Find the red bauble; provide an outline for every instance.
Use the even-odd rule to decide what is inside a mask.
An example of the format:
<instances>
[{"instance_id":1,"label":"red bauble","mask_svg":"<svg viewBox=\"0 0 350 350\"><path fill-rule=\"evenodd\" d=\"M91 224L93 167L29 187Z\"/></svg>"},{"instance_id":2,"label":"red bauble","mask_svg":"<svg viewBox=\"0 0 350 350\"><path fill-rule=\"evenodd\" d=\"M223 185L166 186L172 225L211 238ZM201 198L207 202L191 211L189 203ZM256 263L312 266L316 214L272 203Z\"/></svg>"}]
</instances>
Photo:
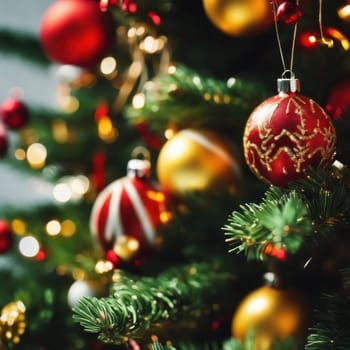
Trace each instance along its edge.
<instances>
[{"instance_id":1,"label":"red bauble","mask_svg":"<svg viewBox=\"0 0 350 350\"><path fill-rule=\"evenodd\" d=\"M20 129L28 122L29 118L29 111L26 105L21 101L15 98L9 98L4 100L0 107L0 114L3 121L6 126L11 129L16 130Z\"/></svg>"},{"instance_id":2,"label":"red bauble","mask_svg":"<svg viewBox=\"0 0 350 350\"><path fill-rule=\"evenodd\" d=\"M164 210L164 195L149 181L149 163L143 160L133 159L128 163L128 172L127 176L121 178L108 185L97 197L92 209L90 220L90 225L92 233L106 253L111 249L115 250L120 259L131 260L137 257L145 256L152 252L159 242L159 236L157 231L162 223L161 216ZM135 243L137 247L135 252Z\"/></svg>"},{"instance_id":3,"label":"red bauble","mask_svg":"<svg viewBox=\"0 0 350 350\"><path fill-rule=\"evenodd\" d=\"M13 240L13 236L11 228L8 223L4 220L1 220L0 218L0 254L6 253L11 247L12 245Z\"/></svg>"},{"instance_id":4,"label":"red bauble","mask_svg":"<svg viewBox=\"0 0 350 350\"><path fill-rule=\"evenodd\" d=\"M0 157L4 157L7 153L9 145L8 144L8 139L5 127L0 123Z\"/></svg>"},{"instance_id":5,"label":"red bauble","mask_svg":"<svg viewBox=\"0 0 350 350\"><path fill-rule=\"evenodd\" d=\"M245 158L248 165L255 175L261 179L278 186L285 186L290 182L302 177L304 172L310 167L315 168L329 164L335 155L336 136L334 127L331 119L321 107L313 100L298 93L299 92L281 92L277 95L269 98L255 108L249 117L245 128L243 141Z\"/></svg>"},{"instance_id":6,"label":"red bauble","mask_svg":"<svg viewBox=\"0 0 350 350\"><path fill-rule=\"evenodd\" d=\"M40 30L40 38L43 49L47 56L52 60L64 64L68 64L85 67L90 67L98 63L101 58L108 52L112 45L114 38L113 23L112 18L110 13L101 11L97 0L58 0L48 8L42 19Z\"/></svg>"},{"instance_id":7,"label":"red bauble","mask_svg":"<svg viewBox=\"0 0 350 350\"><path fill-rule=\"evenodd\" d=\"M346 114L350 112L350 80L345 80L336 85L330 93L326 106L327 113L328 111L334 120L341 118Z\"/></svg>"},{"instance_id":8,"label":"red bauble","mask_svg":"<svg viewBox=\"0 0 350 350\"><path fill-rule=\"evenodd\" d=\"M286 24L296 24L302 15L302 12L300 8L296 3L289 1L284 1L278 6L277 11L277 19L281 21Z\"/></svg>"}]
</instances>

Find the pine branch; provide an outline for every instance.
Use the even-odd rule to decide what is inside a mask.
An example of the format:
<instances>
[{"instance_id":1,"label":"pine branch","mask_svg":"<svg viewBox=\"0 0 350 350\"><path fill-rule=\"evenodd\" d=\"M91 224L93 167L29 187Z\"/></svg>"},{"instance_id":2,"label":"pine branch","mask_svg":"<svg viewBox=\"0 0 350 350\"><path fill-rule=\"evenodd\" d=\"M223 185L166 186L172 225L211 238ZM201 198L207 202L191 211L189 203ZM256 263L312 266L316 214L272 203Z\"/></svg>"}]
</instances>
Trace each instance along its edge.
<instances>
[{"instance_id":1,"label":"pine branch","mask_svg":"<svg viewBox=\"0 0 350 350\"><path fill-rule=\"evenodd\" d=\"M323 295L322 302L322 307L316 310L318 320L312 328L310 328L310 334L307 339L306 350L328 350L330 349L345 350L350 348L350 329L348 326L348 322L350 315L350 303L348 298L333 294Z\"/></svg>"},{"instance_id":2,"label":"pine branch","mask_svg":"<svg viewBox=\"0 0 350 350\"><path fill-rule=\"evenodd\" d=\"M48 67L51 62L47 58L43 52L41 45L37 37L32 34L27 33L18 31L17 32L3 28L0 28L0 49L2 53L10 54L18 56L26 60L44 67Z\"/></svg>"},{"instance_id":3,"label":"pine branch","mask_svg":"<svg viewBox=\"0 0 350 350\"><path fill-rule=\"evenodd\" d=\"M176 124L177 128L188 127L206 127L218 125L218 123L233 127L234 130L241 130L248 114L251 110L251 106L257 104L263 97L263 88L256 83L252 83L234 78L229 79L227 82L215 79L194 71L180 64L173 73L158 75L151 84L146 85L143 92L145 95L145 106L141 109L136 109L132 107L127 108L125 112L126 116L132 121L137 120L141 118L147 120L150 125L156 130L163 131L169 125L169 121ZM240 133L236 135L240 138Z\"/></svg>"},{"instance_id":4,"label":"pine branch","mask_svg":"<svg viewBox=\"0 0 350 350\"><path fill-rule=\"evenodd\" d=\"M233 277L229 274L218 270L205 263L182 267L175 267L163 273L156 278L150 277L135 279L120 271L119 280L112 285L110 296L102 299L84 297L73 309L73 319L81 324L85 331L93 333L99 333L99 338L106 343L114 343L119 344L127 341L129 337L136 339L142 337L151 327L169 320L173 321L180 320L183 316L187 319L198 317L207 311L204 306L206 305L210 308L213 304L228 287L228 283Z\"/></svg>"},{"instance_id":5,"label":"pine branch","mask_svg":"<svg viewBox=\"0 0 350 350\"><path fill-rule=\"evenodd\" d=\"M235 211L228 217L228 223L223 227L224 233L227 237L226 241L233 247L230 252L240 252L244 251L248 259L262 259L269 244L271 244L275 247L286 250L293 253L299 249L303 241L303 236L308 236L312 233L311 222L308 211L299 195L294 191L285 194L282 189L272 188L266 192L265 197L260 205L254 204L246 204L241 206L241 212Z\"/></svg>"},{"instance_id":6,"label":"pine branch","mask_svg":"<svg viewBox=\"0 0 350 350\"><path fill-rule=\"evenodd\" d=\"M350 268L345 268L341 270L341 271L343 278L343 284L345 289L349 290L350 288Z\"/></svg>"},{"instance_id":7,"label":"pine branch","mask_svg":"<svg viewBox=\"0 0 350 350\"><path fill-rule=\"evenodd\" d=\"M175 350L177 349L172 346L165 346L161 343L157 341L156 341L151 344L151 349L154 350Z\"/></svg>"},{"instance_id":8,"label":"pine branch","mask_svg":"<svg viewBox=\"0 0 350 350\"><path fill-rule=\"evenodd\" d=\"M241 206L241 211L235 211L229 216L227 224L223 227L224 233L227 237L226 242L232 246L230 252L240 252L244 251L249 259L262 259L266 254L270 255L283 254L283 251L294 254L312 237L317 245L320 239L326 238L340 228L349 223L350 215L350 200L349 171L345 168L339 169L334 166L330 168L315 170L310 169L306 178L295 182L283 189L272 187L267 191L261 204L248 203Z\"/></svg>"}]
</instances>

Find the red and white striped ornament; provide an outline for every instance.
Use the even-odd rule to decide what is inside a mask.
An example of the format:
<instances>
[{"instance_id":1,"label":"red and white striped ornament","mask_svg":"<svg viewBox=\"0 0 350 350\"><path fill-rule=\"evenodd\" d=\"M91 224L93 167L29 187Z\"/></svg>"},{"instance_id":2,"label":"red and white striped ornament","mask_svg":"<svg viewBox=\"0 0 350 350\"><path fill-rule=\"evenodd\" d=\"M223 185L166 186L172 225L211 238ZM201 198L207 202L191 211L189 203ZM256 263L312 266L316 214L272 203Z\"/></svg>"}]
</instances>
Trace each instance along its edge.
<instances>
[{"instance_id":1,"label":"red and white striped ornament","mask_svg":"<svg viewBox=\"0 0 350 350\"><path fill-rule=\"evenodd\" d=\"M153 250L159 241L159 236L157 230L162 222L161 217L164 210L164 197L161 191L153 184L149 181L150 171L150 165L147 160L135 159L131 159L128 164L127 175L110 183L97 197L93 206L90 219L90 225L92 233L106 253L110 248L115 250L118 243L123 244L126 237L138 242L138 247L137 255L143 254L147 254ZM134 254L128 258L133 258Z\"/></svg>"}]
</instances>

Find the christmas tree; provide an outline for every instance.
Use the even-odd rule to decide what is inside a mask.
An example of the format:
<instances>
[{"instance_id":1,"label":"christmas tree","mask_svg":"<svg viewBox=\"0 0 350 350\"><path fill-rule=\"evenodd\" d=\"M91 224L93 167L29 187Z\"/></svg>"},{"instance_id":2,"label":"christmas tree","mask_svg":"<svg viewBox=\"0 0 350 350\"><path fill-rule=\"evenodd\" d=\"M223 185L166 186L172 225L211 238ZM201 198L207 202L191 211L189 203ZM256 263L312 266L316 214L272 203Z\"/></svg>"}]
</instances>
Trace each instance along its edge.
<instances>
[{"instance_id":1,"label":"christmas tree","mask_svg":"<svg viewBox=\"0 0 350 350\"><path fill-rule=\"evenodd\" d=\"M57 97L59 108L39 106L15 93L0 103L0 161L24 175L42 179L47 185L44 192L32 194L44 198L27 206L13 200L9 206L3 198L0 225L0 272L1 280L0 349L222 349L229 350L306 349L350 349L350 301L348 291L350 280L349 236L350 204L348 142L350 104L349 5L347 1L271 0L190 0L56 0L48 7L38 25L38 35L15 30L0 30L0 48L7 55L17 56L41 68L56 67L58 76Z\"/></svg>"}]
</instances>

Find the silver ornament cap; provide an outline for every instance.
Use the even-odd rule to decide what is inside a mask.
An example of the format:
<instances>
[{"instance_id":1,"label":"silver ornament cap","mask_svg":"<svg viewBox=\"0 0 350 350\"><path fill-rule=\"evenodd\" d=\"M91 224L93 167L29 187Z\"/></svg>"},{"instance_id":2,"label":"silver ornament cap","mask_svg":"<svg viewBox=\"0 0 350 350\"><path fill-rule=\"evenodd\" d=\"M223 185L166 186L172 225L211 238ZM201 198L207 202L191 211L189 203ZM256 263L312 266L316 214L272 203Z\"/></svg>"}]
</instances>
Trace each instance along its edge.
<instances>
[{"instance_id":1,"label":"silver ornament cap","mask_svg":"<svg viewBox=\"0 0 350 350\"><path fill-rule=\"evenodd\" d=\"M146 178L146 179L150 177L150 163L148 160L142 159L130 159L127 165L127 176L132 177L142 178Z\"/></svg>"},{"instance_id":2,"label":"silver ornament cap","mask_svg":"<svg viewBox=\"0 0 350 350\"><path fill-rule=\"evenodd\" d=\"M277 89L278 93L299 92L300 92L300 83L299 79L295 78L295 76L293 72L290 71L286 71L282 73L282 77L278 79L277 80ZM286 73L290 72L290 77L288 78L285 77Z\"/></svg>"}]
</instances>

